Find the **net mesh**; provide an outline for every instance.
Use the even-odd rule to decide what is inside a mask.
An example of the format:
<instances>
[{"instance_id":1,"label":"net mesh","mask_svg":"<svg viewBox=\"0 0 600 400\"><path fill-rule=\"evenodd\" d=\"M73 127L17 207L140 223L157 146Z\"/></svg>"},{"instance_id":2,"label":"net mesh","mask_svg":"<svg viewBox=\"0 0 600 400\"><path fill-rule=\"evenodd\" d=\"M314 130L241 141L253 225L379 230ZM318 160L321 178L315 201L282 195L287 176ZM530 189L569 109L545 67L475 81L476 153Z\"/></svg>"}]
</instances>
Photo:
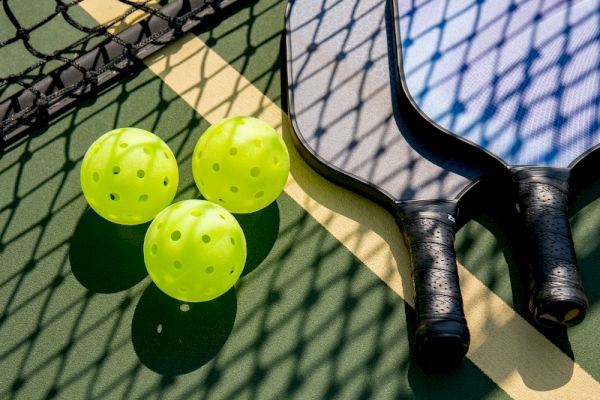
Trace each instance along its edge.
<instances>
[{"instance_id":1,"label":"net mesh","mask_svg":"<svg viewBox=\"0 0 600 400\"><path fill-rule=\"evenodd\" d=\"M91 94L135 69L141 60L196 26L214 23L227 10L244 0L114 0L110 1L90 0L3 0L0 18L0 150L10 144ZM84 11L86 7L113 7L117 15L106 21L95 21ZM59 36L47 32L61 32Z\"/></svg>"}]
</instances>

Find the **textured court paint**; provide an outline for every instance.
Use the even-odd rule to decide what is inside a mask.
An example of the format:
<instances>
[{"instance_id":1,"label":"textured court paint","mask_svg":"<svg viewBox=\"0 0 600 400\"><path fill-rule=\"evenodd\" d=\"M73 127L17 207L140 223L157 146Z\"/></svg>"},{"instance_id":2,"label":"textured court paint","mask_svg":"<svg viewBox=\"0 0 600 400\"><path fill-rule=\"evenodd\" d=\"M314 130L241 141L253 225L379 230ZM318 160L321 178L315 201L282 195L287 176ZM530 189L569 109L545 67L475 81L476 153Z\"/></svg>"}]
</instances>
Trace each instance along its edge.
<instances>
[{"instance_id":1,"label":"textured court paint","mask_svg":"<svg viewBox=\"0 0 600 400\"><path fill-rule=\"evenodd\" d=\"M179 200L195 197L190 158L197 133L209 126L149 71L142 72L53 123L44 133L12 150L0 161L0 184L9 190L0 192L0 235L4 250L0 254L0 313L6 317L0 328L0 368L5 378L0 381L0 398L11 398L10 386L21 377L23 381L14 398L38 398L53 390L62 399L97 398L189 398L195 395L211 398L290 398L296 396L323 398L326 392L341 387L339 398L358 397L362 390L369 390L380 398L417 397L410 385L419 385L419 393L439 397L443 388L427 388L428 376L415 371L409 357L404 303L286 194L278 200L280 220L262 221L279 226L279 238L266 261L244 278L237 293L238 306L234 330L217 356L202 368L177 378L162 377L141 364L132 346L152 351L153 340L131 334L132 320L138 315L140 298L150 294L148 279L126 291L107 294L92 294L75 277L75 271L84 275L86 267L67 260L72 237L87 207L78 185L78 166L88 146L100 132L116 124L131 124L158 132L176 152L183 171ZM451 398L465 398L470 388L463 383L476 379L480 396L506 397L472 363L468 363L448 384ZM135 266L128 258L119 265L124 271ZM26 269L30 260L34 260L32 270ZM102 250L104 243L93 243ZM125 93L131 101L122 101ZM339 371L333 380L331 371Z\"/></svg>"},{"instance_id":2,"label":"textured court paint","mask_svg":"<svg viewBox=\"0 0 600 400\"><path fill-rule=\"evenodd\" d=\"M469 357L502 388L512 396L523 398L540 398L546 394L549 398L574 396L578 398L600 393L600 384L528 324L462 266L460 270L462 291L465 295L465 310L474 338ZM244 78L228 67L227 63L196 37L190 35L183 39L176 50L169 48L147 61L148 67L159 76L177 93L209 121L215 121L228 115L243 114L259 116L276 127L281 128L282 111ZM393 260L392 251L382 235L341 214L329 210L324 206L314 201L296 181L294 169L285 191L293 198L381 278L401 296L403 292L394 262L382 264L386 259ZM363 211L367 209L364 202L353 205L353 217L365 221L373 219L373 214L366 213L357 218L357 210ZM205 83L200 88L183 78L200 73ZM526 380L534 379L536 388L544 388L544 392L533 390L527 386L517 371L528 376ZM510 322L508 327L521 335L506 335L500 328ZM401 243L398 236L385 234L386 238L393 243ZM356 242L348 232L364 232ZM387 233L395 228L393 221L389 216ZM529 365L541 365L547 367L532 369ZM320 187L323 194L322 183L317 181L315 187ZM331 200L339 201L340 196L333 195ZM556 389L556 382L565 383ZM233 104L227 102L234 97ZM536 343L530 346L522 344ZM568 376L572 369L572 378Z\"/></svg>"},{"instance_id":3,"label":"textured court paint","mask_svg":"<svg viewBox=\"0 0 600 400\"><path fill-rule=\"evenodd\" d=\"M12 262L19 259L20 256L17 253L20 251L15 251L15 246L14 246L9 249L11 253L7 255L8 259ZM11 168L7 171L3 171L4 176L7 177L10 175L15 175L17 172L17 168ZM37 200L33 200L30 204L34 207L43 202L39 199ZM54 150L59 152L64 149L59 146ZM10 200L10 193L6 190L5 194ZM98 335L98 337L102 337L104 336L108 337L108 331L106 335L102 334ZM7 217L7 214L4 214L3 221L11 217ZM157 391L162 386L157 383L156 387ZM27 152L24 152L23 155L24 159L27 158ZM48 168L47 161L48 160L44 161L45 168ZM40 142L36 142L37 144L44 143L44 142L43 138ZM71 286L76 287L77 283L76 282L73 286L72 282L68 284L72 285ZM60 198L62 199L62 197L66 195L64 194L60 194ZM40 210L40 215L44 214L43 210ZM112 99L116 102L120 100L118 99L114 98L116 99ZM162 103L158 102L158 107L160 107ZM104 103L103 107L104 106L108 107L108 105ZM55 231L57 232L52 231L55 233L60 233L60 231ZM316 193L313 197L318 197ZM136 295L138 293L132 293L132 295ZM42 178L41 182L45 181ZM106 296L101 298L106 299ZM130 298L127 296L125 296L125 298ZM149 115L148 118L152 118ZM51 177L47 177L48 179ZM10 183L11 179L9 179ZM39 182L35 184L39 184ZM336 199L336 201L338 200L340 199ZM168 387L168 383L167 381L167 385ZM71 184L68 185L72 185L72 182ZM115 300L114 297L113 300ZM163 100L165 99L160 99Z\"/></svg>"},{"instance_id":4,"label":"textured court paint","mask_svg":"<svg viewBox=\"0 0 600 400\"><path fill-rule=\"evenodd\" d=\"M73 237L81 223L93 221L78 186L78 166L85 151L97 136L115 126L134 125L160 134L176 153L182 170L191 170L190 155L198 133L209 126L149 70L125 78L103 94L55 120L50 126L5 154L0 161L0 200L0 278L1 320L0 398L112 398L144 399L153 398L186 399L197 396L211 399L246 398L389 398L504 399L508 397L473 364L467 360L459 371L433 380L414 366L409 356L405 304L286 194L279 199L280 233L275 247L260 267L244 278L238 292L238 307L234 331L216 357L205 366L184 376L160 376L143 365L131 345L160 352L153 339L132 335L132 324L142 307L140 302L153 292L147 280L121 293L95 294L74 276L89 273L85 266L68 259ZM178 200L197 195L190 174L182 175ZM125 257L114 267L122 273L140 265ZM108 248L105 243L85 239L81 242L94 243L98 252Z\"/></svg>"},{"instance_id":5,"label":"textured court paint","mask_svg":"<svg viewBox=\"0 0 600 400\"><path fill-rule=\"evenodd\" d=\"M126 124L152 130L164 138L175 153L182 171L178 201L197 195L191 173L191 153L198 134L209 125L150 71L145 69L57 120L42 133L7 153L0 161L0 186L9 189L0 193L0 241L6 248L0 255L0 312L9 309L0 330L0 369L6 378L0 381L0 398L11 397L10 388L21 376L23 383L14 398L39 398L52 391L60 399L103 398L146 399L150 398L183 399L201 397L213 399L292 398L359 398L367 395L376 399L418 398L471 399L507 399L507 395L468 359L456 373L433 379L415 366L410 357L405 303L289 196L281 195L277 205L279 218L259 222L278 228L279 236L266 260L243 279L237 291L237 310L233 331L215 357L204 366L180 377L161 376L144 365L133 349L160 352L152 333L132 335L132 327L140 314L170 319L174 313L181 315L179 302L163 317L161 310L142 306L149 296L161 305L165 300L153 295L148 278L127 290L103 294L92 294L75 275L90 274L89 267L68 258L76 228L90 216L78 185L78 167L87 148L101 132ZM139 266L127 257L114 266L123 271ZM105 242L88 241L101 251L107 249ZM348 232L358 244L361 240L361 232ZM339 201L353 205L338 190ZM162 333L174 329L165 322Z\"/></svg>"},{"instance_id":6,"label":"textured court paint","mask_svg":"<svg viewBox=\"0 0 600 400\"><path fill-rule=\"evenodd\" d=\"M460 271L462 289L466 296L465 309L474 336L473 345L469 355L482 370L512 396L539 398L544 395L568 398L572 396L580 397L600 392L600 384L530 326L499 298L488 289L463 267ZM192 35L188 35L175 46L169 47L145 62L149 68L158 75L202 116L212 122L229 115L245 114L258 116L275 126L281 128L281 110L200 40ZM389 245L379 234L367 230L358 245L347 239L348 232L365 230L365 226L330 210L311 199L294 180L294 169L285 191L308 211L360 259L391 286L398 294L403 295L394 263L381 264L381 260L393 258ZM505 325L507 321L513 321L512 329L516 329L523 335L514 337L501 334L498 327ZM500 367L497 372L498 360L489 356L501 357L506 363L503 367L512 369L511 374ZM390 216L385 236L388 240L399 235L387 235L394 228ZM196 76L204 83L196 86L183 77ZM527 365L543 365L555 372L551 373L542 368L532 369ZM366 221L376 219L366 213L361 219ZM490 300L483 307L478 295ZM543 392L530 389L528 384L536 388L543 388ZM522 347L522 343L535 343L538 345ZM362 204L352 210L365 210ZM483 308L490 308L485 314L480 314ZM527 376L523 380L517 371ZM557 381L565 384L556 388ZM332 204L339 201L340 196L336 196L335 200ZM571 370L573 374L570 380L568 376ZM369 246L364 243L375 243Z\"/></svg>"},{"instance_id":7,"label":"textured court paint","mask_svg":"<svg viewBox=\"0 0 600 400\"><path fill-rule=\"evenodd\" d=\"M283 0L260 0L254 2L248 7L244 8L227 19L227 23L219 25L205 32L200 32L196 35L215 51L235 69L275 103L279 104L282 94L280 87L281 67L284 61L279 55L284 14L287 2Z\"/></svg>"}]
</instances>

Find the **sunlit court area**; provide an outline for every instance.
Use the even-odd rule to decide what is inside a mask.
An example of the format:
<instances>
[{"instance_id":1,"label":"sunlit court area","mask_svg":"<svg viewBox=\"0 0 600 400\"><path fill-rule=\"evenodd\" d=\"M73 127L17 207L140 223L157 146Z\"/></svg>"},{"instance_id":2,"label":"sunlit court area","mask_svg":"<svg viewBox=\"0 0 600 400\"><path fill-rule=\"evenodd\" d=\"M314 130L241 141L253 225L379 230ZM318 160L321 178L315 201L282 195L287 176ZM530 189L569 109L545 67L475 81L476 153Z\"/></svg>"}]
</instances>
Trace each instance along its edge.
<instances>
[{"instance_id":1,"label":"sunlit court area","mask_svg":"<svg viewBox=\"0 0 600 400\"><path fill-rule=\"evenodd\" d=\"M528 1L276 0L3 0L0 12L0 399L600 399L600 350L597 332L600 325L600 180L596 150L600 123L598 43L600 6L593 2Z\"/></svg>"}]
</instances>

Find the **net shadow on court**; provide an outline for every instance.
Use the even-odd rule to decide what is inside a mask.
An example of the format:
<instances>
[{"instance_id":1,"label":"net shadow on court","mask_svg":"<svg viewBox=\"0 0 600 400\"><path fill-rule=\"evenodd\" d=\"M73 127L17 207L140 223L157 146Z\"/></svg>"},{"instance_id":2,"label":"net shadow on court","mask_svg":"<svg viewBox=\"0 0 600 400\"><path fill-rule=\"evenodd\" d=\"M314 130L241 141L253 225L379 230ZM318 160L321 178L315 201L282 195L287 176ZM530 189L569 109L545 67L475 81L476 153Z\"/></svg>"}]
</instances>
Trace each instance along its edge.
<instances>
[{"instance_id":1,"label":"net shadow on court","mask_svg":"<svg viewBox=\"0 0 600 400\"><path fill-rule=\"evenodd\" d=\"M170 393L182 399L196 392L206 397L220 393L238 394L246 391L251 397L267 391L281 395L346 393L358 379L370 382L360 392L375 395L383 386L393 394L402 394L410 389L395 384L399 372L409 367L403 303L315 222L283 195L283 210L293 210L281 216L280 236L265 261L244 277L237 291L237 319L224 347L201 367L180 378L168 373L162 376L152 373L131 349L131 326L139 302L149 288L147 279L128 289L110 294L97 294L85 289L72 273L68 253L75 227L87 208L78 188L78 166L88 145L100 133L119 125L139 126L160 134L175 152L182 172L191 169L191 150L199 132L209 125L180 101L163 83L146 71L126 79L54 121L49 127L38 131L3 156L2 175L9 190L2 193L0 205L2 254L11 271L0 283L0 294L9 300L3 305L1 330L20 333L5 345L0 362L8 367L8 384L0 392L11 397L34 390L51 398L77 391L88 397L140 397ZM251 56L266 46L279 46L279 31L255 41L251 31L261 29L261 12L250 9L233 31L205 33L206 42L217 48L230 37L239 41L238 31L245 30L248 42L242 53L227 55L229 62L275 101L279 101L279 73L282 61L272 57L270 64ZM461 372L440 380L457 389L455 394L466 394L461 382L475 374L492 389L493 385L469 362ZM190 177L182 180L177 199L197 197L196 189ZM413 383L426 391L428 378L417 370L411 373ZM272 2L273 10L282 16L282 2ZM360 242L360 232L351 234Z\"/></svg>"},{"instance_id":2,"label":"net shadow on court","mask_svg":"<svg viewBox=\"0 0 600 400\"><path fill-rule=\"evenodd\" d=\"M97 294L85 289L73 275L68 255L73 231L87 207L78 187L78 166L88 145L101 133L121 125L138 126L160 134L174 151L179 163L182 178L177 199L193 198L199 195L191 178L191 154L196 138L209 124L175 96L164 83L144 70L77 107L7 152L0 161L0 183L9 190L0 193L0 264L8 266L0 280L1 315L0 328L3 337L10 336L0 352L0 363L7 379L0 389L0 397L42 392L49 398L77 393L90 398L146 398L153 396L185 399L195 395L201 398L244 396L251 398L278 397L372 397L440 396L446 398L480 398L498 388L468 359L455 373L432 378L418 369L408 355L409 341L405 304L316 222L285 195L279 199L279 236L264 261L244 276L236 290L235 322L230 332L225 329L226 342L200 366L193 365L187 375L179 376L158 360L142 362L132 347L132 321L141 313L140 322L149 322L153 312L141 312L137 307L144 296L155 296L147 280L115 294ZM283 17L283 1L273 0L234 15L235 23L199 35L222 55L229 51L226 60L276 102L280 102L279 79L281 60L266 50L268 63L254 55L279 44L280 30L255 40L252 32L261 31L271 12ZM353 211L324 197L316 186L306 190L316 199L328 200L327 206L351 215ZM347 233L360 244L362 231ZM488 253L500 258L499 248ZM246 43L232 45L242 37Z\"/></svg>"}]
</instances>

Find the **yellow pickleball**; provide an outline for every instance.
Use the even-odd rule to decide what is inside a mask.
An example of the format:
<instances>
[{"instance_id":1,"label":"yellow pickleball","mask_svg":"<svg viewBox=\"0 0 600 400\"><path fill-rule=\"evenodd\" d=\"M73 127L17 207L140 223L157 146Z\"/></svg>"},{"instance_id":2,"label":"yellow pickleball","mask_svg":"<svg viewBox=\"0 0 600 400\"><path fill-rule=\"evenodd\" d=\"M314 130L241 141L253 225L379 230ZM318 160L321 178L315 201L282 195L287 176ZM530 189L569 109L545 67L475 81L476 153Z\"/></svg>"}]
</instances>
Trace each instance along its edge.
<instances>
[{"instance_id":1,"label":"yellow pickleball","mask_svg":"<svg viewBox=\"0 0 600 400\"><path fill-rule=\"evenodd\" d=\"M120 128L108 132L96 140L85 153L80 172L80 181L84 196L91 207L102 217L112 222L125 225L135 225L150 221L163 209L171 203L176 193L179 179L178 167L174 155L166 143L156 135L138 128Z\"/></svg>"},{"instance_id":2,"label":"yellow pickleball","mask_svg":"<svg viewBox=\"0 0 600 400\"><path fill-rule=\"evenodd\" d=\"M187 200L173 204L162 211L149 226L144 243L144 260L150 277L160 290L178 300L189 302L199 302L212 300L228 291L240 277L246 261L246 242L243 231L236 219L224 208L211 202L202 200Z\"/></svg>"},{"instance_id":3,"label":"yellow pickleball","mask_svg":"<svg viewBox=\"0 0 600 400\"><path fill-rule=\"evenodd\" d=\"M214 124L202 134L194 149L192 164L193 175L200 192L206 199L219 204L234 213L249 213L257 211L267 206L277 198L282 192L288 177L290 166L289 154L284 142L274 129L266 123L256 118L241 116L224 119Z\"/></svg>"}]
</instances>

